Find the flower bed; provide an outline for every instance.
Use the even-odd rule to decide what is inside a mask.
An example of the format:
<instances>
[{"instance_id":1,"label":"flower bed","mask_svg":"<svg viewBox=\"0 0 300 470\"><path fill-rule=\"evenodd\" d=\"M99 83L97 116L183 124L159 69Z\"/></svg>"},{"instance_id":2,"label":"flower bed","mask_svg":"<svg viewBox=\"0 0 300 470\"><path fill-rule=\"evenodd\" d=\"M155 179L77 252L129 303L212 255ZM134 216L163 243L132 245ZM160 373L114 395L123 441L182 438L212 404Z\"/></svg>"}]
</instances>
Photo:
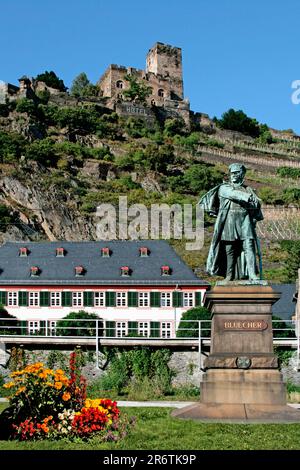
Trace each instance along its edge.
<instances>
[{"instance_id":1,"label":"flower bed","mask_svg":"<svg viewBox=\"0 0 300 470\"><path fill-rule=\"evenodd\" d=\"M10 405L2 414L0 420L0 427L5 438L21 440L56 439L63 437L87 439L96 435L103 440L116 440L126 435L130 425L125 416L121 416L116 402L108 399L91 400L86 398L86 381L80 374L76 362L76 353L72 353L70 357L70 376L68 377L62 369L54 370L46 368L42 363L36 363L28 366L11 374L11 381L5 384L4 388L11 390Z\"/></svg>"}]
</instances>

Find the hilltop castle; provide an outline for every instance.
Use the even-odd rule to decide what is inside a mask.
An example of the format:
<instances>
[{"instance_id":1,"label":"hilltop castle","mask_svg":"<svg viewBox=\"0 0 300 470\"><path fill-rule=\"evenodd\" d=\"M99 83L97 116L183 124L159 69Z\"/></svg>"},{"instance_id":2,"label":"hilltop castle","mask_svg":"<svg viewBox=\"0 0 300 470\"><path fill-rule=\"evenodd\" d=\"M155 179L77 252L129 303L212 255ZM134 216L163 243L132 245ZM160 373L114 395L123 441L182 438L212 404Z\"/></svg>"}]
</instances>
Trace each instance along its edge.
<instances>
[{"instance_id":1,"label":"hilltop castle","mask_svg":"<svg viewBox=\"0 0 300 470\"><path fill-rule=\"evenodd\" d=\"M162 119L181 117L189 127L191 120L205 126L211 127L212 123L205 114L191 112L189 100L184 97L184 93L182 65L182 53L181 48L157 42L148 52L146 59L146 66L145 70L111 64L98 81L99 97L77 99L64 92L49 87L43 82L23 76L19 79L20 87L6 83L0 82L0 103L10 102L21 98L36 99L36 94L47 89L50 94L50 100L62 106L73 106L85 101L97 101L101 105L115 111L121 115L143 118L149 121L160 115ZM126 78L129 74L134 77L140 82L144 82L151 90L151 94L146 100L146 105L126 99L123 93L130 85Z\"/></svg>"},{"instance_id":2,"label":"hilltop castle","mask_svg":"<svg viewBox=\"0 0 300 470\"><path fill-rule=\"evenodd\" d=\"M183 86L182 61L182 52L180 48L157 42L149 51L146 58L146 69L142 70L131 67L118 66L113 64L109 66L98 82L102 96L108 98L107 103L108 107L114 107L119 103L124 101L123 91L129 88L129 84L124 77L127 75L133 75L139 80L145 81L147 85L151 87L152 91L151 95L147 99L147 105L162 107L172 113L180 114L185 120L189 120L189 115L190 105L188 100L184 99Z\"/></svg>"}]
</instances>

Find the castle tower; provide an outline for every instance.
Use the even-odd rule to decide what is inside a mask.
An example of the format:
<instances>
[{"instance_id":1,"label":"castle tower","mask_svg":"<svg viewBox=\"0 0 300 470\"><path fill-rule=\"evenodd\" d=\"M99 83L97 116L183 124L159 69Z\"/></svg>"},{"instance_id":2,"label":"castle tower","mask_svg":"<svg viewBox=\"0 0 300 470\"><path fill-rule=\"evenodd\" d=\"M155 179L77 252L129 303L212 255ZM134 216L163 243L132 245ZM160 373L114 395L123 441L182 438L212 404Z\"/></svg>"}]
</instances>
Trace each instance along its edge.
<instances>
[{"instance_id":1,"label":"castle tower","mask_svg":"<svg viewBox=\"0 0 300 470\"><path fill-rule=\"evenodd\" d=\"M171 85L171 99L176 99L183 100L183 89L182 66L182 55L181 48L175 47L158 42L148 51L146 62L146 72L155 74L157 76L161 76L169 80Z\"/></svg>"}]
</instances>

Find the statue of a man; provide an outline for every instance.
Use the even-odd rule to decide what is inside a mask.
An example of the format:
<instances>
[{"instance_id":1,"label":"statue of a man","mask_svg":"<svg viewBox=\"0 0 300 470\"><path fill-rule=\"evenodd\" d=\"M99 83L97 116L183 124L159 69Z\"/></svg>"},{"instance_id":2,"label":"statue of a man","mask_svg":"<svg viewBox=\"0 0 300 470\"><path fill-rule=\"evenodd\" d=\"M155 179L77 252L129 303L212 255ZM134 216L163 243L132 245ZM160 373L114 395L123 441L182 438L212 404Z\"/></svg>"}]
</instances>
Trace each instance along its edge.
<instances>
[{"instance_id":1,"label":"statue of a man","mask_svg":"<svg viewBox=\"0 0 300 470\"><path fill-rule=\"evenodd\" d=\"M260 279L259 272L256 260L257 255L261 257L258 241L255 228L256 222L263 219L260 202L253 189L244 184L244 180L246 169L244 165L235 163L229 166L230 176L230 182L222 184L214 188L207 193L200 199L199 204L212 215L217 217L212 240L207 261L207 272L213 275L219 275L225 277L225 281L230 281L242 279L256 280ZM259 264L261 272L261 260Z\"/></svg>"}]
</instances>

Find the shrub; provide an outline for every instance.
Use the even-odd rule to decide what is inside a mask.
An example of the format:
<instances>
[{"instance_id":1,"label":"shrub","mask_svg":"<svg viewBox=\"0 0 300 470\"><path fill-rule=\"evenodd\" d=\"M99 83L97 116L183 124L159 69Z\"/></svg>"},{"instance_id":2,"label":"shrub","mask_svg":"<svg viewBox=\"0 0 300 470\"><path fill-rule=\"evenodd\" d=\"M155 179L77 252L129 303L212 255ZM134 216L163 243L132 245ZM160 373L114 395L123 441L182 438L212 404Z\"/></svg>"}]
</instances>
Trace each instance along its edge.
<instances>
[{"instance_id":1,"label":"shrub","mask_svg":"<svg viewBox=\"0 0 300 470\"><path fill-rule=\"evenodd\" d=\"M16 110L18 112L22 113L26 113L29 115L34 115L36 111L36 104L31 100L26 98L22 98L17 101Z\"/></svg>"},{"instance_id":2,"label":"shrub","mask_svg":"<svg viewBox=\"0 0 300 470\"><path fill-rule=\"evenodd\" d=\"M58 78L54 71L45 71L44 73L40 74L38 74L35 78L35 80L43 82L49 87L56 89L63 92L67 91L67 87L65 87L63 80Z\"/></svg>"},{"instance_id":3,"label":"shrub","mask_svg":"<svg viewBox=\"0 0 300 470\"><path fill-rule=\"evenodd\" d=\"M254 119L249 117L241 110L237 111L231 108L227 112L223 113L221 119L214 118L214 120L221 128L240 132L249 135L253 137L259 137L260 133L260 128L258 122Z\"/></svg>"},{"instance_id":4,"label":"shrub","mask_svg":"<svg viewBox=\"0 0 300 470\"><path fill-rule=\"evenodd\" d=\"M1 334L8 335L19 335L21 334L20 323L16 318L16 317L8 313L3 306L0 305L0 330Z\"/></svg>"},{"instance_id":5,"label":"shrub","mask_svg":"<svg viewBox=\"0 0 300 470\"><path fill-rule=\"evenodd\" d=\"M160 396L169 393L171 389L171 380L174 374L168 365L171 354L169 350L165 349L153 350L147 347L137 347L129 351L120 351L116 350L106 373L98 382L100 388L106 390L112 390L119 394L130 393L131 396L142 393L142 391L146 386L149 396Z\"/></svg>"},{"instance_id":6,"label":"shrub","mask_svg":"<svg viewBox=\"0 0 300 470\"><path fill-rule=\"evenodd\" d=\"M296 168L286 167L279 167L276 172L279 176L284 177L294 178L296 179L300 177L300 169Z\"/></svg>"},{"instance_id":7,"label":"shrub","mask_svg":"<svg viewBox=\"0 0 300 470\"><path fill-rule=\"evenodd\" d=\"M186 132L186 126L184 120L181 118L174 118L170 119L166 119L164 126L164 136L168 137L172 137L176 135L184 135Z\"/></svg>"},{"instance_id":8,"label":"shrub","mask_svg":"<svg viewBox=\"0 0 300 470\"><path fill-rule=\"evenodd\" d=\"M28 146L26 150L26 158L36 161L47 167L55 167L59 158L58 153L56 149L52 140L48 138L37 141L35 141Z\"/></svg>"},{"instance_id":9,"label":"shrub","mask_svg":"<svg viewBox=\"0 0 300 470\"><path fill-rule=\"evenodd\" d=\"M0 161L4 163L8 163L12 161L18 161L20 157L26 148L26 141L24 137L19 134L12 132L6 132L0 130Z\"/></svg>"},{"instance_id":10,"label":"shrub","mask_svg":"<svg viewBox=\"0 0 300 470\"><path fill-rule=\"evenodd\" d=\"M286 277L287 282L295 282L297 278L299 266L300 266L300 240L282 240L280 243L281 248L288 253L288 255L284 262Z\"/></svg>"},{"instance_id":11,"label":"shrub","mask_svg":"<svg viewBox=\"0 0 300 470\"><path fill-rule=\"evenodd\" d=\"M203 321L202 322L201 327L201 337L210 337L210 332L211 324L209 320L211 319L211 313L204 307L197 307L190 309L183 313L179 325L178 329L176 333L176 337L188 337L199 338L199 320Z\"/></svg>"},{"instance_id":12,"label":"shrub","mask_svg":"<svg viewBox=\"0 0 300 470\"><path fill-rule=\"evenodd\" d=\"M95 320L100 320L99 316L94 313L89 313L82 310L78 312L71 312L65 317L57 322L57 335L64 336L96 336L96 324ZM103 328L101 320L99 323L100 324L98 332L99 336L103 334Z\"/></svg>"}]
</instances>

